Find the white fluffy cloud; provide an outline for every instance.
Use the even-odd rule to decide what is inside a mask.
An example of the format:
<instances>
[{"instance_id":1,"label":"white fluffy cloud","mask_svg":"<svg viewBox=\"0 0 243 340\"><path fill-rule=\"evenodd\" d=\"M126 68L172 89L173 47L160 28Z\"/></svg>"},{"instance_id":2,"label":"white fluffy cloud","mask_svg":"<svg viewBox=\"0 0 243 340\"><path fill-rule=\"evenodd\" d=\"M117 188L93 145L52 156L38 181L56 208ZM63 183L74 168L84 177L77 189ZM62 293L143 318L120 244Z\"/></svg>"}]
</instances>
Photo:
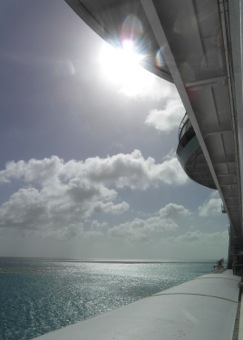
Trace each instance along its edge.
<instances>
[{"instance_id":1,"label":"white fluffy cloud","mask_svg":"<svg viewBox=\"0 0 243 340\"><path fill-rule=\"evenodd\" d=\"M12 227L24 230L44 230L50 234L57 233L61 239L77 235L86 231L84 224L92 224L92 220L97 214L104 215L118 215L122 214L130 209L129 204L119 199L119 188L128 187L133 190L144 190L152 186L157 186L161 183L182 185L187 179L176 158L171 157L160 164L156 163L154 159L150 158L145 159L140 151L136 150L130 154L120 154L103 158L96 157L81 161L71 160L67 162L55 156L40 160L32 159L27 162L22 161L16 162L9 162L4 170L0 171L0 185L9 183L19 187L0 207L0 228ZM97 230L92 230L92 234L97 234ZM167 221L168 226L174 225ZM150 220L150 229L152 222Z\"/></svg>"},{"instance_id":2,"label":"white fluffy cloud","mask_svg":"<svg viewBox=\"0 0 243 340\"><path fill-rule=\"evenodd\" d=\"M191 215L190 211L184 207L184 206L171 203L169 203L159 211L161 217L165 218L169 218L176 219L176 218L184 216L184 217L189 216Z\"/></svg>"},{"instance_id":3,"label":"white fluffy cloud","mask_svg":"<svg viewBox=\"0 0 243 340\"><path fill-rule=\"evenodd\" d=\"M180 185L185 184L188 180L188 178L184 171L179 163L178 159L174 156L173 156L164 160L164 161L160 166L159 173L163 179L164 182L171 185L176 184Z\"/></svg>"},{"instance_id":4,"label":"white fluffy cloud","mask_svg":"<svg viewBox=\"0 0 243 340\"><path fill-rule=\"evenodd\" d=\"M163 232L172 232L176 231L179 227L179 222L175 221L179 218L183 219L183 217L190 216L189 210L182 206L170 203L165 206L152 216L146 219L136 218L134 220L114 226L110 229L108 233L110 237L123 238L132 241L147 241L152 237L154 233Z\"/></svg>"},{"instance_id":5,"label":"white fluffy cloud","mask_svg":"<svg viewBox=\"0 0 243 340\"><path fill-rule=\"evenodd\" d=\"M221 214L221 209L222 201L219 197L218 192L215 192L211 194L209 199L202 204L198 209L199 213L199 215L203 217L214 216Z\"/></svg>"},{"instance_id":6,"label":"white fluffy cloud","mask_svg":"<svg viewBox=\"0 0 243 340\"><path fill-rule=\"evenodd\" d=\"M84 165L84 169L92 181L115 185L117 188L128 187L135 189L146 189L150 186L163 182L167 184L176 184L178 185L183 184L187 181L187 177L181 167L176 157L175 156L171 157L160 164L156 164L155 160L150 157L145 160L140 151L136 150L129 154L120 154L103 159L97 158L99 157L87 159Z\"/></svg>"},{"instance_id":7,"label":"white fluffy cloud","mask_svg":"<svg viewBox=\"0 0 243 340\"><path fill-rule=\"evenodd\" d=\"M65 163L63 160L55 156L41 160L32 159L27 162L22 161L16 162L8 162L5 170L0 171L0 183L6 183L17 179L22 180L27 183L32 183L37 182L42 185L48 183L52 186L63 184L69 183L70 187L70 192L80 190L80 186L82 186L82 191L87 191L92 189L87 187L93 183L116 187L116 188L129 187L133 189L145 189L152 185L155 185L162 182L169 184L183 184L187 181L187 177L181 167L176 157L173 155L158 165L152 157L145 159L139 150L135 150L130 154L119 154L105 158L101 158L97 157L89 158L85 161L79 161L71 160Z\"/></svg>"},{"instance_id":8,"label":"white fluffy cloud","mask_svg":"<svg viewBox=\"0 0 243 340\"><path fill-rule=\"evenodd\" d=\"M179 124L183 117L185 113L185 110L179 98L169 98L166 103L165 107L162 109L155 109L151 110L145 121L146 124L154 127L158 130L159 130L163 132L169 132L173 130L174 129L178 129Z\"/></svg>"}]
</instances>

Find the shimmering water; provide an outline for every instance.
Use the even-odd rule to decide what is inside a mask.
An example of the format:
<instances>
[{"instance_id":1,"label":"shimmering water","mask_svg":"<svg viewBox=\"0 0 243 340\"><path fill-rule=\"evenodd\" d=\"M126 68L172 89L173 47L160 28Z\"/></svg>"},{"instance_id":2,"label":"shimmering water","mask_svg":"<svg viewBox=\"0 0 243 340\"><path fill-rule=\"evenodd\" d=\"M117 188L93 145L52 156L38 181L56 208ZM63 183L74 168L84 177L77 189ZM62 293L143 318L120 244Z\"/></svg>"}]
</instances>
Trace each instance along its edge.
<instances>
[{"instance_id":1,"label":"shimmering water","mask_svg":"<svg viewBox=\"0 0 243 340\"><path fill-rule=\"evenodd\" d=\"M145 297L212 271L213 263L117 263L63 262L9 259L2 259L0 261L0 340L26 340L59 328L111 310Z\"/></svg>"}]
</instances>

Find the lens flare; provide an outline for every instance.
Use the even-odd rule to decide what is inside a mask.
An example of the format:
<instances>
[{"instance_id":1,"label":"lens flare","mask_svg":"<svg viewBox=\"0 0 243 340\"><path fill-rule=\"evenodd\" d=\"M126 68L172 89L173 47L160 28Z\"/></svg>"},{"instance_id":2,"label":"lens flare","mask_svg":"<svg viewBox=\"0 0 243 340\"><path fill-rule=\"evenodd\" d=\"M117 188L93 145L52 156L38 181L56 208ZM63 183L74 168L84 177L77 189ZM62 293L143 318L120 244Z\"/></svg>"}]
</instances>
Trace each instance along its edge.
<instances>
[{"instance_id":1,"label":"lens flare","mask_svg":"<svg viewBox=\"0 0 243 340\"><path fill-rule=\"evenodd\" d=\"M133 41L129 40L124 40L120 48L115 48L109 45L105 44L102 48L100 58L102 66L107 74L113 78L113 77L118 80L127 78L132 73L137 72L137 70L140 66L139 63L143 60L144 56L136 52Z\"/></svg>"},{"instance_id":2,"label":"lens flare","mask_svg":"<svg viewBox=\"0 0 243 340\"><path fill-rule=\"evenodd\" d=\"M129 39L124 39L120 45L120 47L115 48L105 43L102 48L100 54L100 61L103 72L106 78L115 83L119 84L122 89L122 92L131 93L136 92L136 88L139 87L141 82L146 81L144 78L148 72L144 70L140 64L145 59L145 55L138 53L139 50L133 40Z\"/></svg>"}]
</instances>

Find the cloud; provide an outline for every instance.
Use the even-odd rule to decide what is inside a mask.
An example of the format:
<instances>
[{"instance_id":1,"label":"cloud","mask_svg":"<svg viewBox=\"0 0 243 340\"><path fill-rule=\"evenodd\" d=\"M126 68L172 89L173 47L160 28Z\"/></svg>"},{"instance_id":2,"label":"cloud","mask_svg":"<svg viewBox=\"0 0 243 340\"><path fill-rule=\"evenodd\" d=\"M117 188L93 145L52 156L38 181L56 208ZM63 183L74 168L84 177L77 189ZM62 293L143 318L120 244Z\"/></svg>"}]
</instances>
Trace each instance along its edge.
<instances>
[{"instance_id":1,"label":"cloud","mask_svg":"<svg viewBox=\"0 0 243 340\"><path fill-rule=\"evenodd\" d=\"M129 204L125 202L118 204L115 205L111 203L113 202L105 202L107 203L101 202L97 202L94 206L93 211L96 212L113 213L111 214L119 215L123 213L129 209Z\"/></svg>"},{"instance_id":2,"label":"cloud","mask_svg":"<svg viewBox=\"0 0 243 340\"><path fill-rule=\"evenodd\" d=\"M146 241L148 238L148 232L146 228L144 220L136 219L130 223L129 222L125 223L115 226L110 229L109 228L108 234L110 237L117 238L127 239L131 241Z\"/></svg>"},{"instance_id":3,"label":"cloud","mask_svg":"<svg viewBox=\"0 0 243 340\"><path fill-rule=\"evenodd\" d=\"M46 230L44 234L42 232L41 236L54 238L60 241L64 241L71 240L85 234L83 231L83 225L81 224L71 224L69 225L60 227L60 228L57 229L59 230L51 229Z\"/></svg>"},{"instance_id":4,"label":"cloud","mask_svg":"<svg viewBox=\"0 0 243 340\"><path fill-rule=\"evenodd\" d=\"M87 189L82 183L79 187L75 187L75 194L71 191L69 185L62 185L58 188L53 189L44 187L40 190L33 188L22 188L10 196L10 199L3 204L0 208L0 227L11 227L20 228L24 230L35 229L42 229L49 228L55 230L59 230L65 228L70 228L75 224L80 224L80 222L85 222L88 218L96 213L113 214L117 215L123 213L130 208L126 202L116 203L113 192L101 186L94 186Z\"/></svg>"},{"instance_id":5,"label":"cloud","mask_svg":"<svg viewBox=\"0 0 243 340\"><path fill-rule=\"evenodd\" d=\"M86 235L90 236L97 236L98 234L100 237L108 226L108 223L104 222L100 222L96 220L93 220L90 224L90 226L86 233Z\"/></svg>"},{"instance_id":6,"label":"cloud","mask_svg":"<svg viewBox=\"0 0 243 340\"><path fill-rule=\"evenodd\" d=\"M214 216L221 214L221 208L222 202L217 192L211 194L209 199L204 202L198 209L199 213L199 216L203 217Z\"/></svg>"},{"instance_id":7,"label":"cloud","mask_svg":"<svg viewBox=\"0 0 243 340\"><path fill-rule=\"evenodd\" d=\"M53 156L49 158L45 158L41 160L32 159L27 162L21 160L17 162L12 161L7 163L5 170L0 171L0 183L9 183L13 179L21 179L28 183L33 182L37 182L41 183L46 182L54 178L56 174L64 163L62 159L61 159L56 156Z\"/></svg>"},{"instance_id":8,"label":"cloud","mask_svg":"<svg viewBox=\"0 0 243 340\"><path fill-rule=\"evenodd\" d=\"M164 161L160 166L159 172L164 182L170 185L175 184L180 185L185 184L188 180L188 178L181 166L176 156L171 156L171 158L164 160Z\"/></svg>"},{"instance_id":9,"label":"cloud","mask_svg":"<svg viewBox=\"0 0 243 340\"><path fill-rule=\"evenodd\" d=\"M172 232L176 231L179 227L178 223L175 221L179 216L182 220L183 217L190 216L190 212L182 206L171 203L168 204L153 215L146 219L136 218L134 220L130 221L114 226L108 230L108 234L110 237L119 238L125 239L129 241L147 241L153 238L155 233L168 232Z\"/></svg>"},{"instance_id":10,"label":"cloud","mask_svg":"<svg viewBox=\"0 0 243 340\"><path fill-rule=\"evenodd\" d=\"M157 185L162 182L169 184L183 184L187 181L187 177L181 167L176 157L169 158L160 164L156 164L154 159L150 157L144 160L144 158L139 150L135 150L130 154L120 154L103 159L97 158L99 157L87 159L84 165L85 169L92 181L115 185L118 188L129 187L132 189L146 189L153 185Z\"/></svg>"},{"instance_id":11,"label":"cloud","mask_svg":"<svg viewBox=\"0 0 243 340\"><path fill-rule=\"evenodd\" d=\"M168 218L176 218L184 216L184 217L189 216L191 215L190 211L184 207L184 206L171 203L169 203L159 211L161 217Z\"/></svg>"},{"instance_id":12,"label":"cloud","mask_svg":"<svg viewBox=\"0 0 243 340\"><path fill-rule=\"evenodd\" d=\"M176 157L171 155L158 165L153 158L149 157L145 159L139 150L135 150L130 154L124 154L122 153L104 158L97 157L89 158L84 161L79 161L71 160L65 163L63 160L55 156L41 160L32 159L27 162L22 161L16 162L8 162L5 170L0 171L0 183L7 183L13 180L22 180L27 183L38 183L41 185L49 183L52 188L55 184L58 186L62 183L69 183L70 187L70 194L77 195L81 184L83 185L86 180L86 186L94 182L98 184L108 185L118 188L129 187L132 189L146 189L151 186L161 183L180 185L187 181L187 177L181 167ZM78 189L75 182L79 181ZM82 191L88 190L87 186Z\"/></svg>"},{"instance_id":13,"label":"cloud","mask_svg":"<svg viewBox=\"0 0 243 340\"><path fill-rule=\"evenodd\" d=\"M199 230L195 230L193 231L189 231L184 234L179 236L174 241L180 244L181 242L195 245L199 243L202 244L208 244L206 245L212 244L216 244L227 243L228 241L228 233L227 231L208 233L204 233Z\"/></svg>"},{"instance_id":14,"label":"cloud","mask_svg":"<svg viewBox=\"0 0 243 340\"><path fill-rule=\"evenodd\" d=\"M63 176L63 169L64 163L58 160L59 164L56 173L50 171L50 178L41 175L47 171L40 172L40 178L36 177L36 166L32 167L34 162L25 163L26 171L22 173L23 180L32 186L25 188L21 188L10 196L9 200L2 204L0 208L0 228L12 227L27 231L34 230L43 231L43 235L50 236L56 235L58 239L70 238L84 233L83 223L87 224L87 219L95 214L121 214L130 208L126 202L117 202L117 194L115 190L109 189L101 184L93 183L86 178L73 177L68 180L61 181L61 173ZM20 172L17 166L16 178L20 178ZM9 179L10 173L6 173L5 178ZM14 177L11 166L11 180ZM23 163L18 164L22 169ZM39 169L43 169L41 165ZM38 160L37 164L40 165Z\"/></svg>"},{"instance_id":15,"label":"cloud","mask_svg":"<svg viewBox=\"0 0 243 340\"><path fill-rule=\"evenodd\" d=\"M208 259L209 260L216 260L223 257L227 257L228 239L228 231L226 230L214 232L207 232L197 229L195 230L191 230L179 235L177 234L166 236L160 239L160 246L161 250L165 252L166 255L170 254L170 258L173 258L179 260L189 260L200 261Z\"/></svg>"},{"instance_id":16,"label":"cloud","mask_svg":"<svg viewBox=\"0 0 243 340\"><path fill-rule=\"evenodd\" d=\"M119 199L119 189L127 187L133 190L144 190L152 186L157 186L164 183L170 185L183 185L187 179L176 158L171 155L160 164L156 163L153 158L144 158L140 151L136 150L129 154L119 154L103 158L95 157L80 161L71 160L66 162L56 156L40 160L32 159L28 161L9 162L4 170L0 171L0 185L9 183L19 187L0 207L0 228L10 227L25 230L41 230L45 233L51 235L57 234L60 239L77 235L88 232L85 227L88 223L88 219L92 219L97 215L121 215L130 209L129 203ZM178 206L170 205L171 216L182 209ZM167 224L170 228L173 224L167 212ZM157 229L151 225L158 221L146 221L153 230ZM143 236L148 228L144 227ZM130 235L134 229L132 225Z\"/></svg>"},{"instance_id":17,"label":"cloud","mask_svg":"<svg viewBox=\"0 0 243 340\"><path fill-rule=\"evenodd\" d=\"M174 129L178 129L178 127L185 113L185 110L179 98L169 98L166 103L164 108L159 110L160 109L154 109L150 111L144 123L150 126L151 126L160 131L168 133Z\"/></svg>"},{"instance_id":18,"label":"cloud","mask_svg":"<svg viewBox=\"0 0 243 340\"><path fill-rule=\"evenodd\" d=\"M26 229L32 228L37 223L41 223L46 210L45 206L45 202L39 194L38 190L34 188L28 188L26 189L21 189L10 197L10 200L2 205L0 209L0 226L5 227L10 226L10 227L14 226Z\"/></svg>"}]
</instances>

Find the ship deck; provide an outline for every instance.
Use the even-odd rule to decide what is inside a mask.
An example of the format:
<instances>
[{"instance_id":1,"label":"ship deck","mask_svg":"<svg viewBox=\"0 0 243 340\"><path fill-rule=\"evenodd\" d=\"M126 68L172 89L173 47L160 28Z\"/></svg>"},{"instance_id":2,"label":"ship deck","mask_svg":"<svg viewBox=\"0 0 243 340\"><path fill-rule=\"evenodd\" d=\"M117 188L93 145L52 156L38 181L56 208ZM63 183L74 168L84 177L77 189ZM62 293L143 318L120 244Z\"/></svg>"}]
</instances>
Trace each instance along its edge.
<instances>
[{"instance_id":1,"label":"ship deck","mask_svg":"<svg viewBox=\"0 0 243 340\"><path fill-rule=\"evenodd\" d=\"M204 275L195 279L169 289L165 290L154 295L118 309L47 334L37 338L40 340L62 340L70 339L75 340L81 338L87 340L122 340L126 339L139 340L150 340L183 338L189 340L203 340L207 339L222 340L230 340L237 336L239 331L239 339L243 339L243 307L240 308L241 314L238 313L240 285L241 278L233 275L232 270L227 270L222 273ZM235 321L238 315L239 325Z\"/></svg>"}]
</instances>

